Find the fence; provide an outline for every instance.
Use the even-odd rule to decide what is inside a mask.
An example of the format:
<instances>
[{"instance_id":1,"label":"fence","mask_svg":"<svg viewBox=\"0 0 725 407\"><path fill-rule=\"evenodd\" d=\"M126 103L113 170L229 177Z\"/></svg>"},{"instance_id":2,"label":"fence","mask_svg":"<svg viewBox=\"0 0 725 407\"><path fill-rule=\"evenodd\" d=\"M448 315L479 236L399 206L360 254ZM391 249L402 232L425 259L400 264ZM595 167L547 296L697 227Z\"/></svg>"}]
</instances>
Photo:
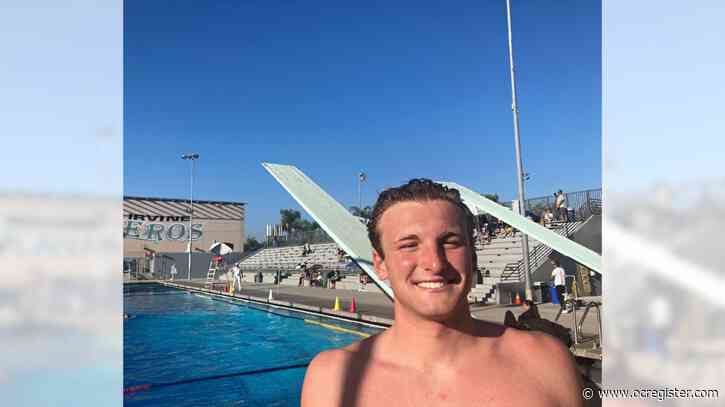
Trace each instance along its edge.
<instances>
[{"instance_id":1,"label":"fence","mask_svg":"<svg viewBox=\"0 0 725 407\"><path fill-rule=\"evenodd\" d=\"M317 229L309 231L291 231L278 236L267 236L266 247L277 247L298 246L307 243L311 244L328 243L332 243L334 240L321 229Z\"/></svg>"},{"instance_id":2,"label":"fence","mask_svg":"<svg viewBox=\"0 0 725 407\"><path fill-rule=\"evenodd\" d=\"M601 214L602 202L602 189L591 189L587 190L565 193L567 200L567 207L572 209L573 213L570 212L570 221L575 221L586 220L589 216ZM553 194L549 196L532 198L526 200L526 210L538 215L542 215L545 210L548 209L555 213L555 202L556 198ZM511 203L509 202L504 204L504 206L511 208Z\"/></svg>"},{"instance_id":3,"label":"fence","mask_svg":"<svg viewBox=\"0 0 725 407\"><path fill-rule=\"evenodd\" d=\"M333 273L336 274L336 279L339 280L347 276L358 275L363 271L357 266L352 267L344 263L339 263L337 264L331 264L323 265L321 264L311 265L306 269L311 273L318 273L323 276L325 276L324 279ZM290 277L294 274L302 273L302 269L295 267L280 267L271 266L267 267L247 266L242 266L241 269L242 273L254 275L260 273L263 275L276 275L280 276L282 280Z\"/></svg>"}]
</instances>

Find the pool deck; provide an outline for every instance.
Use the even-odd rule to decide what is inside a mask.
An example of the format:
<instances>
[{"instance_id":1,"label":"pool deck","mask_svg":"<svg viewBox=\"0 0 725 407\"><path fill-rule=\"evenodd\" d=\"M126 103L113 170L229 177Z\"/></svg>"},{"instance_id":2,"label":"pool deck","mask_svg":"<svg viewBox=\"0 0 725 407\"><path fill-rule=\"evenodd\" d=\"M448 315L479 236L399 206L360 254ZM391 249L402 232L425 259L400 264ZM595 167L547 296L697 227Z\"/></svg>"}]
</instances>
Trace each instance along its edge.
<instances>
[{"instance_id":1,"label":"pool deck","mask_svg":"<svg viewBox=\"0 0 725 407\"><path fill-rule=\"evenodd\" d=\"M393 304L383 293L312 287L301 287L281 285L244 283L241 291L232 295L223 290L225 282L219 282L214 291L205 288L205 280L196 281L178 280L176 281L148 281L181 288L189 288L199 291L285 308L289 308L312 313L385 327L393 324ZM471 314L478 319L499 323L503 322L506 311L511 310L517 318L524 310L519 306L471 304ZM595 348L593 340L588 340L574 347L573 352L576 356L592 359L602 360L601 348ZM585 337L595 337L597 333L597 322L596 311L592 310L583 325L582 332ZM560 306L546 303L538 305L539 311L543 318L554 321ZM573 314L561 314L558 323L571 328ZM356 313L348 312L353 297L356 302ZM333 309L336 298L340 298L341 312ZM583 311L579 309L577 314L580 319ZM272 293L272 301L268 300L270 289Z\"/></svg>"}]
</instances>

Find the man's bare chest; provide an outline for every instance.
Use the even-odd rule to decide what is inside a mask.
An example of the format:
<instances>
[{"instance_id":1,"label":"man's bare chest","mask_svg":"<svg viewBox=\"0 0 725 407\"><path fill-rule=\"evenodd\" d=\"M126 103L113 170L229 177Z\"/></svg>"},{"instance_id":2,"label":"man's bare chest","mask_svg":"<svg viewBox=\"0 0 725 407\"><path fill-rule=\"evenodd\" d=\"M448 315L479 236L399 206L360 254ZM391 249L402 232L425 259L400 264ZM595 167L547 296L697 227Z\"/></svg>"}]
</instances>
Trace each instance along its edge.
<instances>
[{"instance_id":1,"label":"man's bare chest","mask_svg":"<svg viewBox=\"0 0 725 407\"><path fill-rule=\"evenodd\" d=\"M556 405L537 380L524 373L501 367L495 369L482 367L478 369L464 369L450 374L439 376L392 370L394 369L379 370L373 369L362 377L356 396L358 406L371 406L390 405L395 407L420 406L505 406L512 405L545 406Z\"/></svg>"}]
</instances>

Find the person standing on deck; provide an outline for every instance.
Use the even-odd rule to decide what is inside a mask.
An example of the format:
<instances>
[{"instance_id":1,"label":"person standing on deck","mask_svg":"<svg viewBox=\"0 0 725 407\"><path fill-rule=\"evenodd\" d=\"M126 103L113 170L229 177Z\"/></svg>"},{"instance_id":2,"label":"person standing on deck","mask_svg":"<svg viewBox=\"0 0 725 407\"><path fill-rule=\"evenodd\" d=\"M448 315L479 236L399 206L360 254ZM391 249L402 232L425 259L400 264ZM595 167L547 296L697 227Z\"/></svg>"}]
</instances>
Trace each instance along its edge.
<instances>
[{"instance_id":1,"label":"person standing on deck","mask_svg":"<svg viewBox=\"0 0 725 407\"><path fill-rule=\"evenodd\" d=\"M234 285L233 290L234 292L241 291L242 286L241 281L241 272L240 268L238 264L235 264L232 269L234 280Z\"/></svg>"},{"instance_id":2,"label":"person standing on deck","mask_svg":"<svg viewBox=\"0 0 725 407\"><path fill-rule=\"evenodd\" d=\"M552 260L551 262L554 267L552 271L551 276L554 280L554 285L556 289L557 296L561 309L564 314L568 312L565 308L564 296L566 289L566 274L564 268L560 264L558 260Z\"/></svg>"}]
</instances>

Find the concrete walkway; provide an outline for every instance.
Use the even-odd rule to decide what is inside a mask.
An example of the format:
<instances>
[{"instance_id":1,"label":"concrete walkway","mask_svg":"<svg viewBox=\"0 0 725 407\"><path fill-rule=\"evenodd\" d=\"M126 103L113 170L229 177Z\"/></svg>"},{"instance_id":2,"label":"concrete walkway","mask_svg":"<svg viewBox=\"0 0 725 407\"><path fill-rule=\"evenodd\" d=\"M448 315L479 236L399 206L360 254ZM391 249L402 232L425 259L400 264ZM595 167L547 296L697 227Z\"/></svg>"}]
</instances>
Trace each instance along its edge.
<instances>
[{"instance_id":1,"label":"concrete walkway","mask_svg":"<svg viewBox=\"0 0 725 407\"><path fill-rule=\"evenodd\" d=\"M383 293L312 287L303 287L267 284L243 284L243 288L239 294L267 298L270 290L272 290L274 300L283 301L317 307L333 309L336 297L340 299L343 310L348 311L353 297L356 299L357 313L365 315L372 315L392 321L393 317L393 304Z\"/></svg>"}]
</instances>

